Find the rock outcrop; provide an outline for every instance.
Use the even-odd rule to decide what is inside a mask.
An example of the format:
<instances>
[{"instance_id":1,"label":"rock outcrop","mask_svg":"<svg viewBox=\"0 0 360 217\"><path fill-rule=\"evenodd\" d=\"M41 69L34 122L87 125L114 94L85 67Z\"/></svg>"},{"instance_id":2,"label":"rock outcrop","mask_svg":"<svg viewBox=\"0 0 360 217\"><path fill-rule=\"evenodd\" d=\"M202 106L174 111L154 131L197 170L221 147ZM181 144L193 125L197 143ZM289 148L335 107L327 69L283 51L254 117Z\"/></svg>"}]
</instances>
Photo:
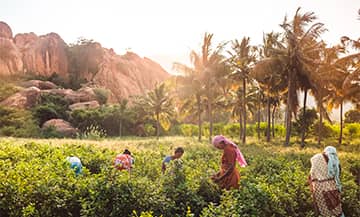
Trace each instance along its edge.
<instances>
[{"instance_id":1,"label":"rock outcrop","mask_svg":"<svg viewBox=\"0 0 360 217\"><path fill-rule=\"evenodd\" d=\"M74 110L83 109L94 109L100 107L100 103L99 105L98 101L90 101L88 102L76 103L69 106L70 110Z\"/></svg>"},{"instance_id":2,"label":"rock outcrop","mask_svg":"<svg viewBox=\"0 0 360 217\"><path fill-rule=\"evenodd\" d=\"M0 38L3 38L12 39L12 34L13 34L11 29L9 25L7 23L0 21Z\"/></svg>"},{"instance_id":3,"label":"rock outcrop","mask_svg":"<svg viewBox=\"0 0 360 217\"><path fill-rule=\"evenodd\" d=\"M57 95L63 97L71 103L71 104L85 102L97 100L96 95L93 89L89 87L85 87L76 91L69 89L58 89L44 90L40 92L43 94L50 94Z\"/></svg>"},{"instance_id":4,"label":"rock outcrop","mask_svg":"<svg viewBox=\"0 0 360 217\"><path fill-rule=\"evenodd\" d=\"M9 76L23 74L23 68L22 55L19 50L14 43L12 39L4 38L5 37L0 37L0 75L5 76Z\"/></svg>"},{"instance_id":5,"label":"rock outcrop","mask_svg":"<svg viewBox=\"0 0 360 217\"><path fill-rule=\"evenodd\" d=\"M142 94L148 90L153 88L156 84L162 82L170 76L160 65L147 58L141 58L136 53L128 52L124 55L117 55L106 49L104 53L103 62L93 81L96 85L105 87L111 91L110 102L113 102L123 98L127 98L132 95L137 95Z\"/></svg>"},{"instance_id":6,"label":"rock outcrop","mask_svg":"<svg viewBox=\"0 0 360 217\"><path fill-rule=\"evenodd\" d=\"M15 108L26 109L30 108L34 106L38 103L40 96L41 92L39 88L34 87L30 87L20 91L21 92L16 93L13 95L4 100L5 101L0 102L0 106L12 107Z\"/></svg>"},{"instance_id":7,"label":"rock outcrop","mask_svg":"<svg viewBox=\"0 0 360 217\"><path fill-rule=\"evenodd\" d=\"M51 82L46 81L32 80L31 81L23 82L22 86L26 88L10 96L4 100L0 102L0 106L11 107L22 109L30 108L36 105L40 101L40 96L48 94L60 96L67 100L72 105L72 109L87 108L96 108L100 106L93 88L85 87L75 91L71 89L61 89Z\"/></svg>"},{"instance_id":8,"label":"rock outcrop","mask_svg":"<svg viewBox=\"0 0 360 217\"><path fill-rule=\"evenodd\" d=\"M74 137L78 131L76 128L72 127L70 123L61 119L52 119L47 121L43 124L42 129L44 130L47 128L53 127L55 130L57 132L66 137Z\"/></svg>"},{"instance_id":9,"label":"rock outcrop","mask_svg":"<svg viewBox=\"0 0 360 217\"><path fill-rule=\"evenodd\" d=\"M79 80L84 79L90 82L97 87L104 88L111 91L109 102L116 102L121 99L134 95L142 94L149 89L153 89L156 83L160 83L170 76L159 64L147 58L143 58L134 53L129 52L124 55L118 55L111 49L103 48L100 43L90 43L89 47L78 52L71 53L67 52L67 45L57 33L50 33L46 35L38 36L34 33L17 34L14 38L11 28L4 22L0 22L0 76L29 75L36 75L45 77L49 77L54 73L61 77L64 81L68 81L71 76L69 72L73 73L75 64L73 63L74 55L78 57L79 61L90 61L78 69ZM94 98L83 100L81 96L74 96L68 91L57 90L59 94L66 95L75 103L94 100ZM70 64L69 59L72 60Z\"/></svg>"},{"instance_id":10,"label":"rock outcrop","mask_svg":"<svg viewBox=\"0 0 360 217\"><path fill-rule=\"evenodd\" d=\"M41 90L56 89L59 87L53 83L48 81L34 80L30 80L22 83L21 86L27 88L32 87L36 87L40 89Z\"/></svg>"},{"instance_id":11,"label":"rock outcrop","mask_svg":"<svg viewBox=\"0 0 360 217\"><path fill-rule=\"evenodd\" d=\"M26 33L24 34L17 34L14 39L15 44L22 54L22 59L24 67L24 71L27 72L43 76L50 76L54 73L56 73L62 77L67 78L68 74L68 59L66 53L66 44L58 34L54 33L50 33L42 36L38 36L33 33Z\"/></svg>"}]
</instances>

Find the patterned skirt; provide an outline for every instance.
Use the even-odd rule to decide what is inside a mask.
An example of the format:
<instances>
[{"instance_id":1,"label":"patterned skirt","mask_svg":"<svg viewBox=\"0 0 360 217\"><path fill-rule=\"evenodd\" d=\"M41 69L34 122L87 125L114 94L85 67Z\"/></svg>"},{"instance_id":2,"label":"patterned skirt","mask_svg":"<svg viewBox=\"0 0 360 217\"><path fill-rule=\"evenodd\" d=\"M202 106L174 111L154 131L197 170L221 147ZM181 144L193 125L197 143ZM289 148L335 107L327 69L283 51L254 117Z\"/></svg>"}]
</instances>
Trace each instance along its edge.
<instances>
[{"instance_id":1,"label":"patterned skirt","mask_svg":"<svg viewBox=\"0 0 360 217\"><path fill-rule=\"evenodd\" d=\"M315 205L320 215L326 217L338 217L342 216L342 212L341 201L340 193L337 189L336 187L335 180L333 179L330 179L326 180L312 180L313 191L312 193Z\"/></svg>"}]
</instances>

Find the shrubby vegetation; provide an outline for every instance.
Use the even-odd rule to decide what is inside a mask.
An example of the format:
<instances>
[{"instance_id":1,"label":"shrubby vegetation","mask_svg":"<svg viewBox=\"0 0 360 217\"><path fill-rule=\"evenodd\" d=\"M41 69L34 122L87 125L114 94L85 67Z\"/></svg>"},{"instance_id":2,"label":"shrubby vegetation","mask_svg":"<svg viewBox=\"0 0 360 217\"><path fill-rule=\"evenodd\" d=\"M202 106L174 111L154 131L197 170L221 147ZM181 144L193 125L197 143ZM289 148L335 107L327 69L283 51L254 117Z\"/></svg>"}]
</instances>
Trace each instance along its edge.
<instances>
[{"instance_id":1,"label":"shrubby vegetation","mask_svg":"<svg viewBox=\"0 0 360 217\"><path fill-rule=\"evenodd\" d=\"M284 148L278 143L266 145L251 140L248 145L240 146L249 164L247 168L241 168L241 189L226 192L221 191L210 181L209 176L218 170L221 153L205 143L199 143L193 138L175 138L159 140L143 139L119 140L95 142L60 140L31 141L26 140L2 139L0 147L0 215L5 217L32 216L162 216L166 217L181 216L224 216L315 216L307 180L310 166L310 157L322 149L307 148L301 150L297 148ZM339 147L340 159L343 167L342 180L344 187L342 197L345 216L360 216L360 187L357 183L360 171L359 163L360 159L359 152L351 152L360 149L359 145ZM113 169L112 162L117 153L122 152L125 147L133 152L136 162L131 174ZM176 146L183 146L186 152L180 162L172 162L166 175L161 175L161 162L164 156L172 152ZM84 164L84 173L77 178L64 159L71 155L78 155Z\"/></svg>"},{"instance_id":2,"label":"shrubby vegetation","mask_svg":"<svg viewBox=\"0 0 360 217\"><path fill-rule=\"evenodd\" d=\"M32 108L34 117L36 118L39 124L39 126L41 126L47 121L51 119L61 119L68 120L68 116L69 102L62 97L60 96L49 94L42 94L40 98L39 102L33 109Z\"/></svg>"},{"instance_id":3,"label":"shrubby vegetation","mask_svg":"<svg viewBox=\"0 0 360 217\"><path fill-rule=\"evenodd\" d=\"M0 105L0 136L26 137L38 137L39 135L39 128L37 124L33 119L31 112L25 110L17 109L2 107Z\"/></svg>"},{"instance_id":4,"label":"shrubby vegetation","mask_svg":"<svg viewBox=\"0 0 360 217\"><path fill-rule=\"evenodd\" d=\"M19 87L15 86L14 84L3 81L0 81L0 102L4 100L8 97L15 93L19 90Z\"/></svg>"}]
</instances>

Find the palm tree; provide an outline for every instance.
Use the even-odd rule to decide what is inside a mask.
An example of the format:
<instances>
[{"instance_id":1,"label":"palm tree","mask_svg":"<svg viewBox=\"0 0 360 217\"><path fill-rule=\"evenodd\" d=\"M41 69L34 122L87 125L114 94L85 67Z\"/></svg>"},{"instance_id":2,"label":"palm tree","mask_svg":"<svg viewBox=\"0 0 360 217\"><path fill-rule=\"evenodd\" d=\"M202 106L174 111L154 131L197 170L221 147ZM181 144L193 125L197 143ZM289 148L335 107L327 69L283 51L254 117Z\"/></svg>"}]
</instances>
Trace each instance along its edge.
<instances>
[{"instance_id":1,"label":"palm tree","mask_svg":"<svg viewBox=\"0 0 360 217\"><path fill-rule=\"evenodd\" d=\"M282 91L286 88L284 80L282 79L283 75L283 68L282 63L275 52L277 48L278 49L284 49L283 44L280 39L280 34L272 32L263 36L263 44L260 48L260 56L266 59L261 60L256 64L251 73L252 77L256 79L260 86L263 90L267 99L267 129L266 134L267 138L267 142L270 142L270 138L271 118L271 105L274 104L274 97L278 95L280 91ZM276 107L273 108L276 109Z\"/></svg>"},{"instance_id":2,"label":"palm tree","mask_svg":"<svg viewBox=\"0 0 360 217\"><path fill-rule=\"evenodd\" d=\"M156 121L157 135L157 139L159 139L160 134L160 130L161 124L169 124L170 120L174 113L174 110L171 96L170 96L165 87L164 83L156 86L155 89L147 93L142 102L144 106L144 107L149 113L155 117Z\"/></svg>"},{"instance_id":3,"label":"palm tree","mask_svg":"<svg viewBox=\"0 0 360 217\"><path fill-rule=\"evenodd\" d=\"M274 96L272 97L271 98L271 103L273 107L272 116L272 137L275 138L275 119L276 109L280 106L280 102L281 100L279 96Z\"/></svg>"},{"instance_id":4,"label":"palm tree","mask_svg":"<svg viewBox=\"0 0 360 217\"><path fill-rule=\"evenodd\" d=\"M257 108L258 106L257 111L258 109L257 114L257 132L258 140L260 140L260 130L261 114L261 110L263 102L265 98L265 95L263 90L258 84L257 87Z\"/></svg>"},{"instance_id":5,"label":"palm tree","mask_svg":"<svg viewBox=\"0 0 360 217\"><path fill-rule=\"evenodd\" d=\"M206 106L206 101L201 97L202 98L197 100L193 97L190 98L182 99L179 107L179 111L186 120L190 120L191 121L195 118L198 124L198 141L202 141L202 121L204 110Z\"/></svg>"},{"instance_id":6,"label":"palm tree","mask_svg":"<svg viewBox=\"0 0 360 217\"><path fill-rule=\"evenodd\" d=\"M228 99L228 103L227 103L230 108L232 108L232 116L238 118L239 122L240 129L239 136L240 140L244 137L243 132L245 131L241 130L245 127L243 124L243 108L242 110L243 102L243 95L242 97L243 92L241 87L238 87L238 89L234 91L230 91ZM247 112L246 116L249 117L255 117L258 112L258 88L252 85L248 90L247 94L245 97L246 104L245 107Z\"/></svg>"},{"instance_id":7,"label":"palm tree","mask_svg":"<svg viewBox=\"0 0 360 217\"><path fill-rule=\"evenodd\" d=\"M242 81L242 101L241 99L242 104L241 107L243 128L242 137L242 143L245 144L246 142L246 88L246 84L250 81L250 76L249 76L251 68L254 63L256 59L255 47L249 45L250 39L249 37L244 37L241 42L235 39L232 43L232 52L230 51L229 53L231 56L229 61L234 69L233 77L238 80Z\"/></svg>"},{"instance_id":8,"label":"palm tree","mask_svg":"<svg viewBox=\"0 0 360 217\"><path fill-rule=\"evenodd\" d=\"M354 67L356 63L360 57L360 53L347 56L337 59L334 64L334 69L332 72L333 79L331 80L330 89L331 92L329 101L330 109L334 106L335 107L340 107L340 124L339 145L343 144L342 143L343 131L343 105L346 101L350 101L358 97L356 97L360 91L360 70L355 70L354 72Z\"/></svg>"},{"instance_id":9,"label":"palm tree","mask_svg":"<svg viewBox=\"0 0 360 217\"><path fill-rule=\"evenodd\" d=\"M129 120L130 112L128 108L128 100L126 99L121 99L118 106L116 109L116 115L119 120L119 137L123 136L122 135L123 122L127 120Z\"/></svg>"},{"instance_id":10,"label":"palm tree","mask_svg":"<svg viewBox=\"0 0 360 217\"><path fill-rule=\"evenodd\" d=\"M314 58L321 46L321 42L317 41L320 35L325 31L324 24L320 23L313 23L317 18L313 12L309 12L304 14L300 14L300 8L298 8L292 21L288 21L286 16L283 23L280 26L284 29L286 44L286 49L279 49L279 53L283 58L287 73L285 78L288 84L287 91L287 97L286 101L287 105L286 110L286 134L285 145L288 146L290 141L292 113L296 113L298 103L297 90L301 87L299 82L301 78L306 78L307 80L311 80L311 74L315 69L318 63L318 58Z\"/></svg>"},{"instance_id":11,"label":"palm tree","mask_svg":"<svg viewBox=\"0 0 360 217\"><path fill-rule=\"evenodd\" d=\"M202 107L202 97L204 94L204 87L203 87L200 75L202 74L199 68L199 63L195 62L199 60L195 52L191 52L190 57L193 63L194 67L192 68L180 63L174 63L173 68L185 74L177 77L177 82L181 85L180 90L178 95L182 98L187 99L184 104L182 110L189 107L189 104L192 104L192 101L195 101L197 110L196 112L198 117L198 140L201 141L202 137L202 122L201 115L203 110Z\"/></svg>"},{"instance_id":12,"label":"palm tree","mask_svg":"<svg viewBox=\"0 0 360 217\"><path fill-rule=\"evenodd\" d=\"M190 78L195 86L196 91L194 92L197 101L199 112L201 107L201 96L205 95L207 99L207 107L208 119L210 124L209 135L209 140L211 143L213 127L212 112L212 107L214 95L214 88L216 81L216 74L218 71L223 69L223 57L221 54L224 45L222 44L218 45L214 50L212 44L212 40L213 34L205 33L203 40L202 48L200 53L193 51L191 52L190 57L193 67L188 67L182 64L177 63L173 66L181 71L191 74ZM198 112L199 118L199 132L201 132L201 114L202 113Z\"/></svg>"}]
</instances>

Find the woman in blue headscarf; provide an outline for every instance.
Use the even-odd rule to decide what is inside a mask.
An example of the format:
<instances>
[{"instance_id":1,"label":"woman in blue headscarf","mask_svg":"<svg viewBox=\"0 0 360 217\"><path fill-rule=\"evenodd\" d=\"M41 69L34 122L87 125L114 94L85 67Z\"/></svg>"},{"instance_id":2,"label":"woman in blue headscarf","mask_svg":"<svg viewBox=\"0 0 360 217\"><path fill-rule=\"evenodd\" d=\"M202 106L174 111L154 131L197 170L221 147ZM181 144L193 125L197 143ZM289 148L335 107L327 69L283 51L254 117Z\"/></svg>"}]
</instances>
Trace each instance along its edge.
<instances>
[{"instance_id":1,"label":"woman in blue headscarf","mask_svg":"<svg viewBox=\"0 0 360 217\"><path fill-rule=\"evenodd\" d=\"M82 165L81 161L78 157L74 156L70 156L72 157L67 157L66 159L70 164L70 168L73 169L76 175L77 176L81 174L82 174Z\"/></svg>"},{"instance_id":2,"label":"woman in blue headscarf","mask_svg":"<svg viewBox=\"0 0 360 217\"><path fill-rule=\"evenodd\" d=\"M311 167L309 179L310 185L311 190L314 201L315 206L317 210L321 216L338 217L344 217L342 210L341 203L341 199L340 195L342 188L340 180L341 169L340 164L335 147L329 146L324 149L324 152L314 155L311 159Z\"/></svg>"}]
</instances>

